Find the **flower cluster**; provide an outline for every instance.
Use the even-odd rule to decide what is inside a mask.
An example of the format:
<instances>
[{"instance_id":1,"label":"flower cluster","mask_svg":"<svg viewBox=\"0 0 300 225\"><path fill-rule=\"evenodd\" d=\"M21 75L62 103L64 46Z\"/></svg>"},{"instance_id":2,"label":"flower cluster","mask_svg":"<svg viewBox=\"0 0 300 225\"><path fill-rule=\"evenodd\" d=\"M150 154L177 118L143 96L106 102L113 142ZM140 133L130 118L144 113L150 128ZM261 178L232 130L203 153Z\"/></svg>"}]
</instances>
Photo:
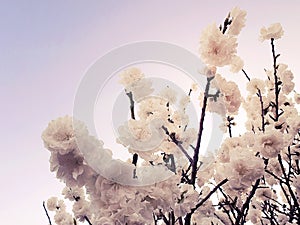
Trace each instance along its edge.
<instances>
[{"instance_id":1,"label":"flower cluster","mask_svg":"<svg viewBox=\"0 0 300 225\"><path fill-rule=\"evenodd\" d=\"M147 78L138 68L130 68L120 73L120 82L123 86L129 101L130 118L119 127L117 140L133 157L125 161L115 160L111 150L104 147L104 143L96 138L91 136L84 124L68 116L62 117L50 122L42 136L45 146L50 152L50 170L67 185L62 192L63 196L73 204L72 214L68 213L63 200L59 200L55 197L50 198L44 205L50 224L51 220L47 210L54 212L54 220L56 224L72 225L81 222L96 225L130 225L161 224L172 225L229 224L233 225L251 223L256 225L279 224L300 224L300 116L297 108L300 103L300 94L295 91L294 76L286 64L278 62L280 54L276 54L275 42L283 36L283 29L279 23L260 30L260 40L269 41L273 58L272 68L265 70L265 76L257 78L249 76L243 68L244 63L237 54L237 36L245 25L246 12L235 7L219 27L215 24L209 25L203 32L200 38L200 56L207 66L202 72L206 77L207 81L204 92L198 91L194 83L185 96L179 96L176 90L167 87L154 96L151 79ZM209 152L205 155L201 154L202 143L206 114L217 113L224 118L224 133L229 136L224 139L216 154ZM242 96L237 84L233 81L229 81L218 72L218 67L229 66L233 74L242 71L246 77L248 96ZM192 94L199 96L201 110L199 124L191 124L187 112ZM235 116L239 114L242 105L246 112L245 133L240 133L236 128Z\"/></svg>"}]
</instances>

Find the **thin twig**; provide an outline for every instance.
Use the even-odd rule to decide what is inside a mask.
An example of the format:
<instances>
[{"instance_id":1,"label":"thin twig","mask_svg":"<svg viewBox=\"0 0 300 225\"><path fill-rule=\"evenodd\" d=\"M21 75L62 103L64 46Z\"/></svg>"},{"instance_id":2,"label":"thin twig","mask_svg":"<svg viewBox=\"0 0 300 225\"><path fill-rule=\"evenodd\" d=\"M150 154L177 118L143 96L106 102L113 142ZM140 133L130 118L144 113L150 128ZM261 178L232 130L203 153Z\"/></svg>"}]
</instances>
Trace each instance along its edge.
<instances>
[{"instance_id":1,"label":"thin twig","mask_svg":"<svg viewBox=\"0 0 300 225\"><path fill-rule=\"evenodd\" d=\"M44 209L49 222L49 225L52 225L51 220L45 205L45 201L43 201L43 207Z\"/></svg>"},{"instance_id":2,"label":"thin twig","mask_svg":"<svg viewBox=\"0 0 300 225\"><path fill-rule=\"evenodd\" d=\"M87 221L89 225L93 225L92 224L88 217L86 216L84 216L84 219Z\"/></svg>"},{"instance_id":3,"label":"thin twig","mask_svg":"<svg viewBox=\"0 0 300 225\"><path fill-rule=\"evenodd\" d=\"M165 132L170 138L175 145L176 143L177 148L178 146L179 148L187 158L191 164L193 161L193 159L191 157L184 148L181 143L181 142L176 139L175 135L172 135L175 133L171 133L171 135L168 130L165 126L162 126L162 128Z\"/></svg>"},{"instance_id":4,"label":"thin twig","mask_svg":"<svg viewBox=\"0 0 300 225\"><path fill-rule=\"evenodd\" d=\"M293 200L294 204L296 207L298 211L297 216L298 214L298 218L300 218L300 209L297 198L296 197L293 191L289 182L290 181L285 172L285 171L282 161L281 155L279 153L278 157L278 161L280 165L283 175L285 179L286 183L285 183Z\"/></svg>"},{"instance_id":5,"label":"thin twig","mask_svg":"<svg viewBox=\"0 0 300 225\"><path fill-rule=\"evenodd\" d=\"M277 64L277 58L279 57L279 53L277 56L275 52L274 38L271 38L272 53L273 57L273 64L274 74L275 90L274 88L275 96L275 121L278 121L279 115L279 92L280 92L279 88L277 72L278 67Z\"/></svg>"},{"instance_id":6,"label":"thin twig","mask_svg":"<svg viewBox=\"0 0 300 225\"><path fill-rule=\"evenodd\" d=\"M199 126L199 128L197 142L194 153L192 168L191 179L191 183L189 184L195 185L197 171L198 165L199 153L202 136L203 131L204 127L204 121L207 104L209 90L210 86L210 82L215 78L213 77L208 77L204 95L202 109L200 121Z\"/></svg>"},{"instance_id":7,"label":"thin twig","mask_svg":"<svg viewBox=\"0 0 300 225\"><path fill-rule=\"evenodd\" d=\"M260 102L261 107L261 111L262 125L262 129L263 133L265 132L265 128L264 113L263 102L262 98L262 94L260 89L258 89L258 94Z\"/></svg>"},{"instance_id":8,"label":"thin twig","mask_svg":"<svg viewBox=\"0 0 300 225\"><path fill-rule=\"evenodd\" d=\"M211 196L213 194L223 185L228 182L228 179L226 178L213 188L213 190L211 190L209 194L198 203L197 203L195 207L191 209L190 213L187 214L185 218L185 225L190 225L191 218L193 213L208 200Z\"/></svg>"},{"instance_id":9,"label":"thin twig","mask_svg":"<svg viewBox=\"0 0 300 225\"><path fill-rule=\"evenodd\" d=\"M235 225L240 225L245 223L245 221L249 208L250 202L254 195L259 185L260 181L260 179L257 179L254 185L253 186L251 191L245 202L242 207L241 212L242 213L239 213L236 220Z\"/></svg>"},{"instance_id":10,"label":"thin twig","mask_svg":"<svg viewBox=\"0 0 300 225\"><path fill-rule=\"evenodd\" d=\"M250 78L244 69L242 69L242 71L246 77L249 82L250 80Z\"/></svg>"},{"instance_id":11,"label":"thin twig","mask_svg":"<svg viewBox=\"0 0 300 225\"><path fill-rule=\"evenodd\" d=\"M131 117L134 121L135 119L134 104L133 96L132 92L126 92L126 94L128 97L130 101L130 107Z\"/></svg>"}]
</instances>

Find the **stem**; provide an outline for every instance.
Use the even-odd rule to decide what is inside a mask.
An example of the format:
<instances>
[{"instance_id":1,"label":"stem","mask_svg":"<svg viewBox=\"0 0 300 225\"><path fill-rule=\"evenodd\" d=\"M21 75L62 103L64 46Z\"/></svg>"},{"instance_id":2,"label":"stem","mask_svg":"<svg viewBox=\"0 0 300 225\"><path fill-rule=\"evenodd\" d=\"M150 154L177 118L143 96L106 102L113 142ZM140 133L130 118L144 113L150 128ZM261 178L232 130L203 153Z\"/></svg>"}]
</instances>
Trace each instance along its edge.
<instances>
[{"instance_id":1,"label":"stem","mask_svg":"<svg viewBox=\"0 0 300 225\"><path fill-rule=\"evenodd\" d=\"M260 181L260 179L257 179L250 193L242 207L241 212L238 214L235 224L236 225L244 224L245 222L246 217L249 209L249 206L250 202L254 195L259 185Z\"/></svg>"},{"instance_id":2,"label":"stem","mask_svg":"<svg viewBox=\"0 0 300 225\"><path fill-rule=\"evenodd\" d=\"M242 71L248 80L249 82L250 80L250 78L244 69L242 69Z\"/></svg>"},{"instance_id":3,"label":"stem","mask_svg":"<svg viewBox=\"0 0 300 225\"><path fill-rule=\"evenodd\" d=\"M290 180L287 176L285 172L284 167L282 161L281 155L279 153L278 158L278 160L283 174L286 182L285 183L293 200L294 204L298 211L297 216L298 214L298 218L300 218L300 210L299 206L298 201L293 191L289 182L290 182Z\"/></svg>"},{"instance_id":4,"label":"stem","mask_svg":"<svg viewBox=\"0 0 300 225\"><path fill-rule=\"evenodd\" d=\"M49 225L52 225L51 220L45 205L45 201L43 201L43 207L44 209L49 222Z\"/></svg>"},{"instance_id":5,"label":"stem","mask_svg":"<svg viewBox=\"0 0 300 225\"><path fill-rule=\"evenodd\" d=\"M279 89L277 73L277 59L279 56L280 55L276 55L275 52L274 38L271 38L272 53L273 57L273 64L274 74L275 90L274 88L275 94L275 121L278 121L279 115Z\"/></svg>"},{"instance_id":6,"label":"stem","mask_svg":"<svg viewBox=\"0 0 300 225\"><path fill-rule=\"evenodd\" d=\"M93 225L92 224L86 215L85 217L84 215L84 219L88 222L89 225Z\"/></svg>"},{"instance_id":7,"label":"stem","mask_svg":"<svg viewBox=\"0 0 300 225\"><path fill-rule=\"evenodd\" d=\"M202 136L203 131L204 127L203 127L205 115L207 104L209 88L210 88L210 83L214 77L208 77L203 100L203 104L202 109L198 135L197 144L195 148L193 160L191 177L190 184L195 185L197 171L198 165L197 167L199 157L199 153Z\"/></svg>"},{"instance_id":8,"label":"stem","mask_svg":"<svg viewBox=\"0 0 300 225\"><path fill-rule=\"evenodd\" d=\"M262 125L262 130L264 134L265 128L264 115L264 111L263 104L262 95L260 89L258 89L258 95L260 100L261 110Z\"/></svg>"},{"instance_id":9,"label":"stem","mask_svg":"<svg viewBox=\"0 0 300 225\"><path fill-rule=\"evenodd\" d=\"M85 215L83 218L86 220L89 225L93 225L92 224L88 217ZM73 197L76 202L77 202L81 199L74 196Z\"/></svg>"},{"instance_id":10,"label":"stem","mask_svg":"<svg viewBox=\"0 0 300 225\"><path fill-rule=\"evenodd\" d=\"M134 121L135 120L134 105L133 95L132 92L126 92L126 94L128 97L130 101L130 107L131 117Z\"/></svg>"},{"instance_id":11,"label":"stem","mask_svg":"<svg viewBox=\"0 0 300 225\"><path fill-rule=\"evenodd\" d=\"M193 160L181 144L176 138L174 134L173 136L171 132L171 135L168 130L165 126L162 126L162 128L168 136L169 136L173 143L175 143L178 148L179 146L179 148L188 159L191 164L193 161Z\"/></svg>"},{"instance_id":12,"label":"stem","mask_svg":"<svg viewBox=\"0 0 300 225\"><path fill-rule=\"evenodd\" d=\"M213 188L213 190L211 190L209 194L196 205L195 208L191 209L191 212L186 215L185 220L185 225L190 225L191 217L194 212L210 198L212 194L216 192L219 188L227 182L228 182L228 179L226 178Z\"/></svg>"},{"instance_id":13,"label":"stem","mask_svg":"<svg viewBox=\"0 0 300 225\"><path fill-rule=\"evenodd\" d=\"M231 122L233 119L233 117L227 116L227 117L228 126L227 124L229 135L230 139L232 136L232 129L231 125L233 125L233 123Z\"/></svg>"}]
</instances>

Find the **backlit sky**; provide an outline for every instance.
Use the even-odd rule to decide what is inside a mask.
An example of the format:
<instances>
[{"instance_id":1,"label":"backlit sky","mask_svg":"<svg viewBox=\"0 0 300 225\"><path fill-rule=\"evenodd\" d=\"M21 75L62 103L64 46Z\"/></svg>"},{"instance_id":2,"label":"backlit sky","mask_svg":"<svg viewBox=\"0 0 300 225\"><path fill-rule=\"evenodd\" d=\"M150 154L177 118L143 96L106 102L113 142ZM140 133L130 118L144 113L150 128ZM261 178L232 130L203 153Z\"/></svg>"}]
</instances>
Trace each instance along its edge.
<instances>
[{"instance_id":1,"label":"backlit sky","mask_svg":"<svg viewBox=\"0 0 300 225\"><path fill-rule=\"evenodd\" d=\"M237 6L248 11L246 26L239 37L238 54L245 60L245 68L252 77L264 77L263 69L272 66L269 44L258 42L259 28L280 21L285 31L284 37L278 41L277 48L282 55L278 61L287 63L297 78L300 71L299 58L300 47L299 40L300 2L295 0L283 1L276 0L260 1L174 1L169 0L165 1L110 1L106 0L96 1L76 1L72 0L58 1L9 1L1 0L0 5L0 61L1 143L1 193L0 216L1 224L48 224L42 206L42 201L53 195L58 195L63 185L50 173L48 159L50 154L44 149L40 136L50 120L67 114L72 115L74 95L86 69L98 58L113 48L133 41L152 40L161 40L179 45L197 54L199 36L202 29L212 22L221 23L232 7ZM231 76L242 86L247 82L241 73ZM296 91L300 89L296 83Z\"/></svg>"}]
</instances>

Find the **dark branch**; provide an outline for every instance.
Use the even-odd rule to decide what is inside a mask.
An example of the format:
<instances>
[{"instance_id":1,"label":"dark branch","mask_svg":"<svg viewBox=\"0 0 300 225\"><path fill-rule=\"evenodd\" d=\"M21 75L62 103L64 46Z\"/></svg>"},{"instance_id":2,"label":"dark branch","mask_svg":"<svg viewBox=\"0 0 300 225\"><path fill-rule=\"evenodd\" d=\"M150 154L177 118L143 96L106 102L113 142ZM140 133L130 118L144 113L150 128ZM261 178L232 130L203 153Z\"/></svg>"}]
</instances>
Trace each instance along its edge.
<instances>
[{"instance_id":1,"label":"dark branch","mask_svg":"<svg viewBox=\"0 0 300 225\"><path fill-rule=\"evenodd\" d=\"M43 201L43 207L45 212L48 219L49 225L52 225L51 220L45 205L45 201Z\"/></svg>"}]
</instances>

